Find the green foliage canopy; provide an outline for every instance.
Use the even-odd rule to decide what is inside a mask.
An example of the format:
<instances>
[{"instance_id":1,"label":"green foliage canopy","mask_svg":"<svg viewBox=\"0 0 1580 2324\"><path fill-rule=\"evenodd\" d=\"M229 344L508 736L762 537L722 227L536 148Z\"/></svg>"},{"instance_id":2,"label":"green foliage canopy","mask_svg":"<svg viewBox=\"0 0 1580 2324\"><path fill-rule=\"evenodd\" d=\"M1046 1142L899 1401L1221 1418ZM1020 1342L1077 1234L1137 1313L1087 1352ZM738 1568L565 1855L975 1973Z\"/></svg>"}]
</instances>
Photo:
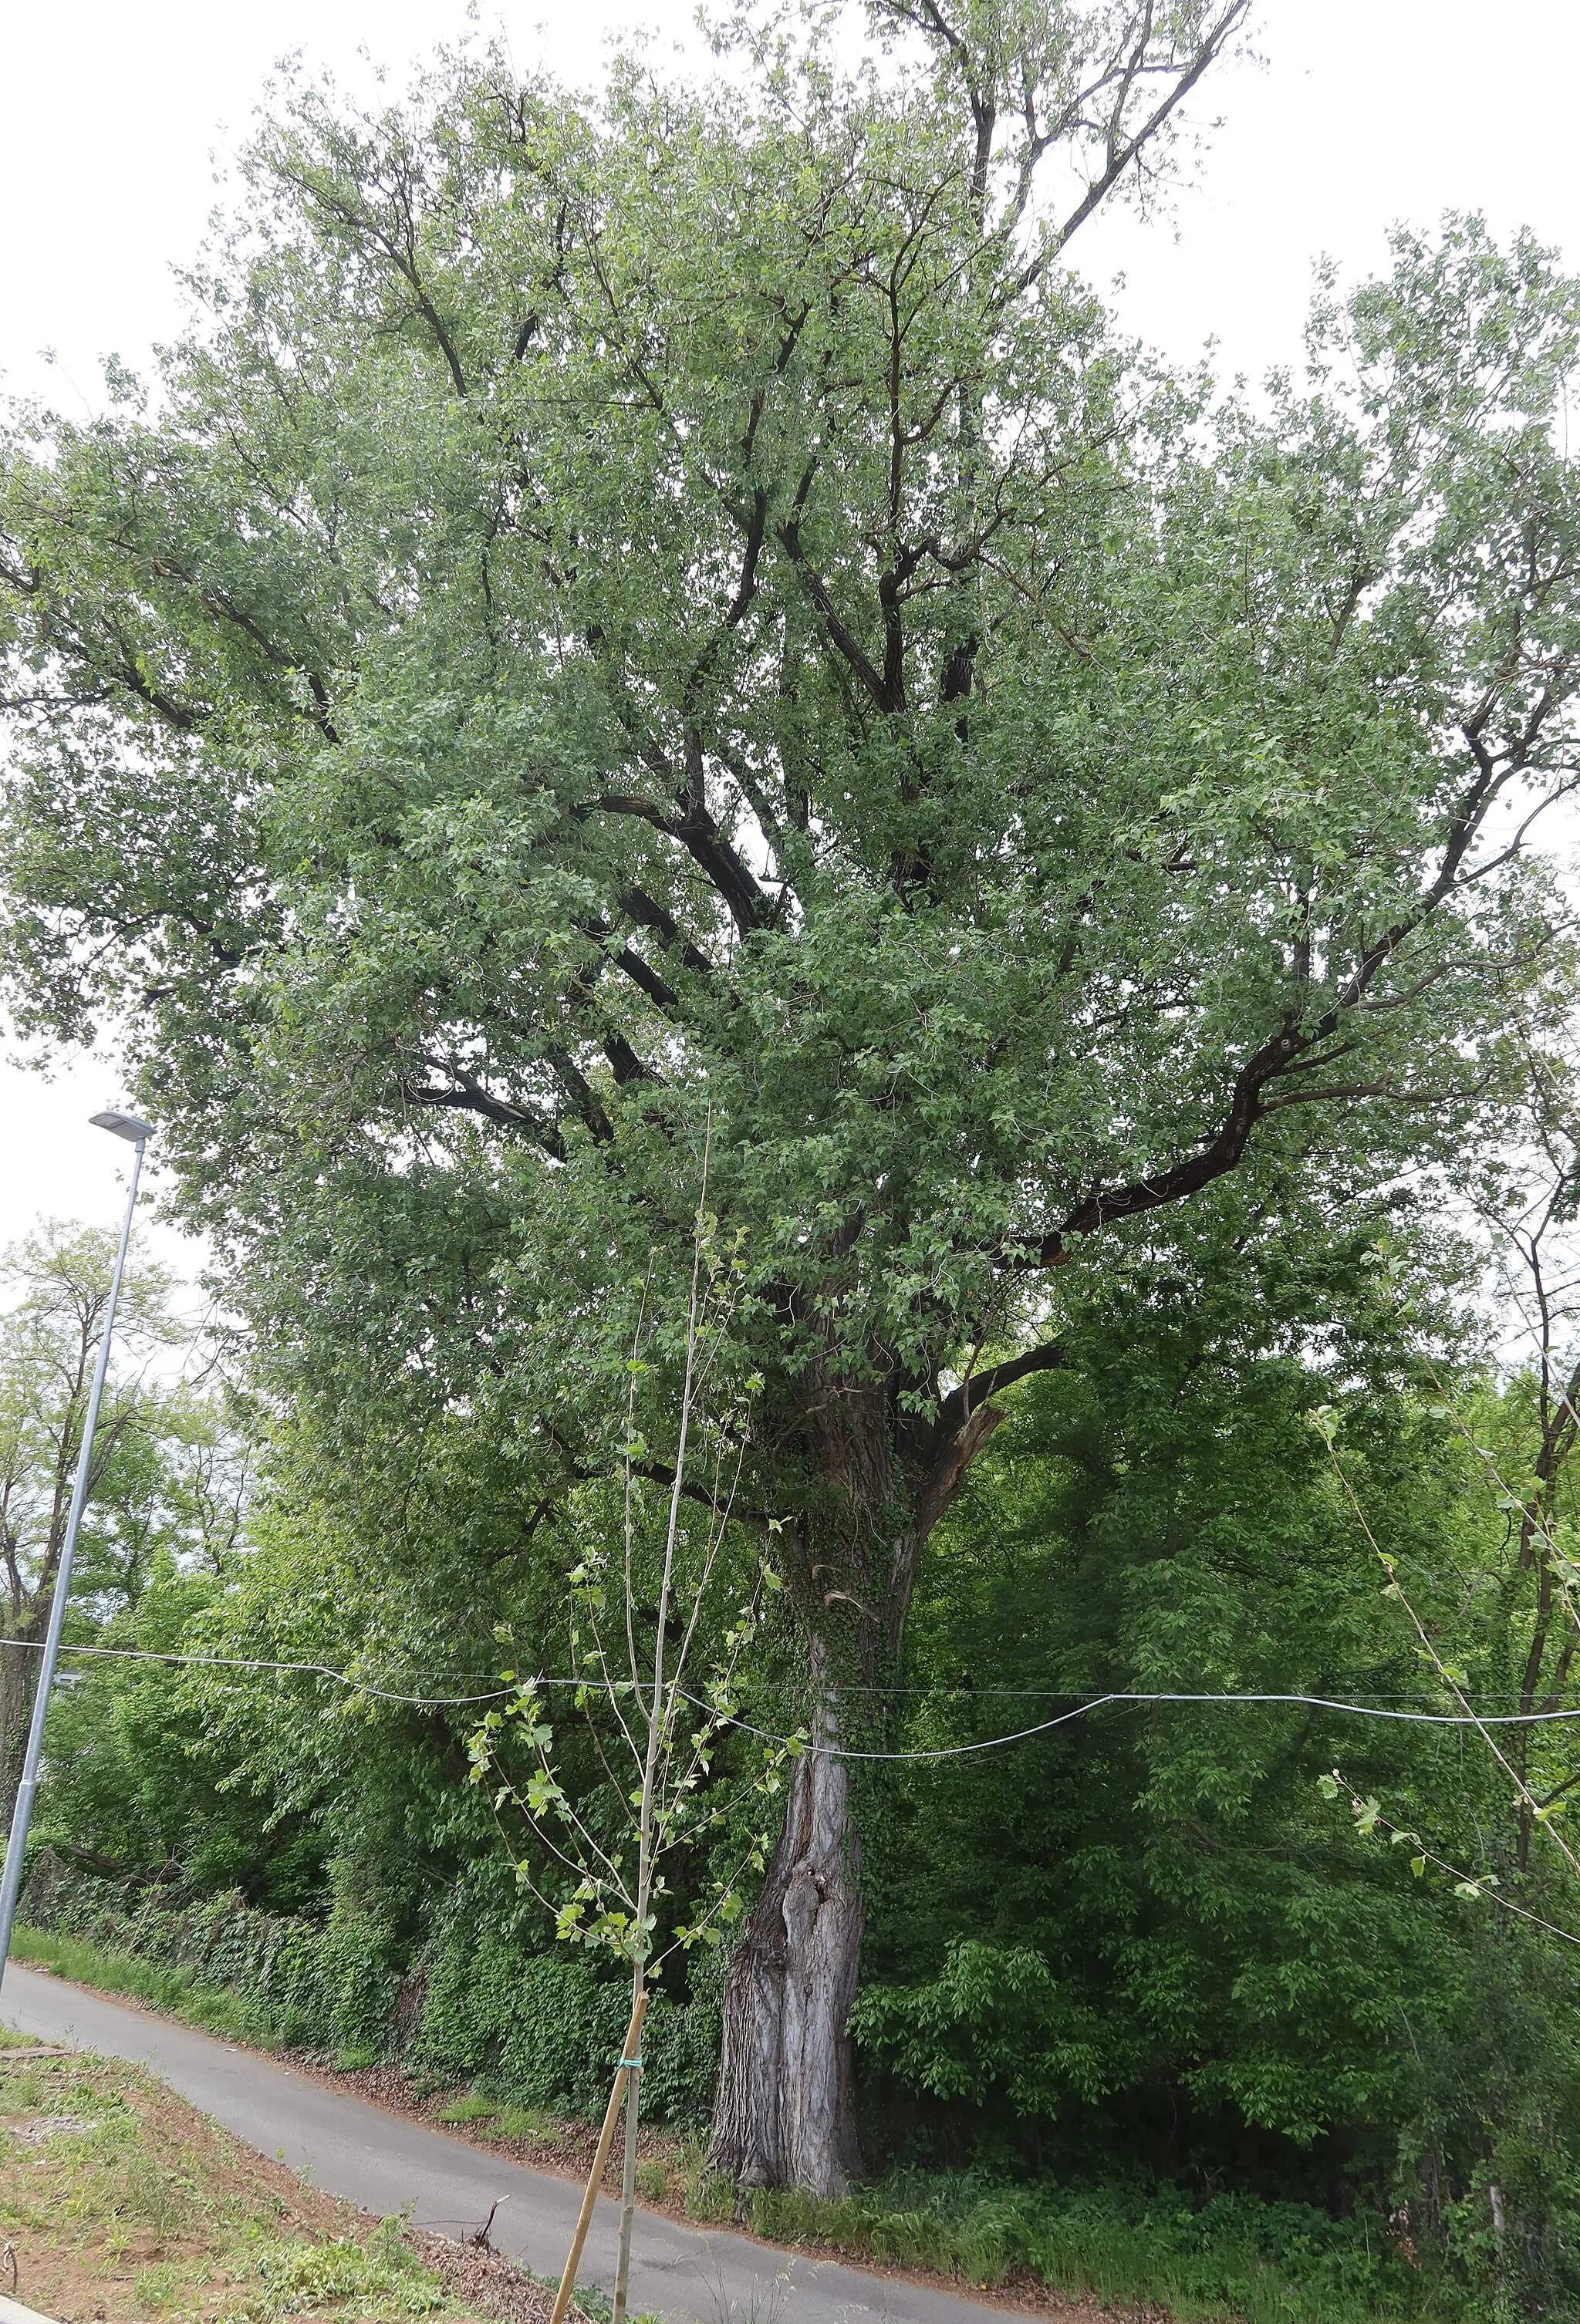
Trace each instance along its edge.
<instances>
[{"instance_id":1,"label":"green foliage canopy","mask_svg":"<svg viewBox=\"0 0 1580 2324\"><path fill-rule=\"evenodd\" d=\"M115 1248L112 1236L51 1222L0 1258L0 1794L14 1793L36 1683L38 1654L53 1603L93 1375L108 1302ZM75 1627L134 1606L160 1560L180 1557L214 1568L234 1545L239 1526L246 1462L224 1420L221 1396L189 1379L165 1384L147 1378L148 1359L184 1336L174 1314L171 1281L162 1268L134 1265L124 1282L115 1355L96 1435L69 1614Z\"/></svg>"},{"instance_id":2,"label":"green foliage canopy","mask_svg":"<svg viewBox=\"0 0 1580 2324\"><path fill-rule=\"evenodd\" d=\"M775 1377L876 1378L901 1431L911 1492L943 1483L966 1405L941 1375L968 1348L1027 1349L1050 1266L1113 1222L1194 1193L1325 1102L1446 1108L1483 1084L1501 1020L1549 934L1541 883L1510 853L1509 810L1569 781L1575 643L1574 479L1551 426L1573 356L1575 294L1531 244L1501 254L1474 223L1399 246L1395 276L1318 313L1310 387L1278 386L1264 418L1149 380L1029 218L1030 129L976 149L983 75L1049 72L1050 31L986 12L970 46L844 81L818 47L759 56L748 88L670 88L632 68L590 109L489 63L450 67L410 112L357 119L302 88L249 156L247 217L194 284L205 319L168 361L154 416L20 423L0 513L20 756L5 810L6 958L19 1020L73 1033L106 1008L129 1010L195 1214L251 1252L256 1308L374 1370L504 1328L496 1286L508 1229L527 1255L511 1304L565 1331L675 1228L675 1147L714 1106L720 1210L749 1232ZM827 1468L792 1385L780 1423L785 1451Z\"/></svg>"}]
</instances>

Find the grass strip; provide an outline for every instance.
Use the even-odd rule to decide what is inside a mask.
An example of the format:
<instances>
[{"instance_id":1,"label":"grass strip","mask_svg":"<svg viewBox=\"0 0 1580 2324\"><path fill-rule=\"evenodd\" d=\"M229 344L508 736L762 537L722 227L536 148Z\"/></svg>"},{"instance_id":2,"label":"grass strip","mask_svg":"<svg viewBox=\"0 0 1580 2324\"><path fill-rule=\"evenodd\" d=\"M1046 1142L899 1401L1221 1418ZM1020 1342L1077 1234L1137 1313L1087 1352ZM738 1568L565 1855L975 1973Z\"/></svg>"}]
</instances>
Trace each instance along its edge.
<instances>
[{"instance_id":1,"label":"grass strip","mask_svg":"<svg viewBox=\"0 0 1580 2324\"><path fill-rule=\"evenodd\" d=\"M25 1964L46 1969L72 1983L134 1999L206 2032L271 2050L283 2047L278 2025L261 2005L231 1989L204 1984L189 1969L103 1948L81 1937L54 1933L19 1924L14 1930L10 1957Z\"/></svg>"},{"instance_id":2,"label":"grass strip","mask_svg":"<svg viewBox=\"0 0 1580 2324\"><path fill-rule=\"evenodd\" d=\"M41 2049L0 2062L0 2223L21 2299L51 2315L104 2318L106 2324L285 2324L285 2319L323 2318L326 2324L399 2324L419 2316L454 2324L477 2311L449 2298L439 2273L409 2246L402 2220L372 2221L231 2136L138 2066L83 2052L62 2057Z\"/></svg>"}]
</instances>

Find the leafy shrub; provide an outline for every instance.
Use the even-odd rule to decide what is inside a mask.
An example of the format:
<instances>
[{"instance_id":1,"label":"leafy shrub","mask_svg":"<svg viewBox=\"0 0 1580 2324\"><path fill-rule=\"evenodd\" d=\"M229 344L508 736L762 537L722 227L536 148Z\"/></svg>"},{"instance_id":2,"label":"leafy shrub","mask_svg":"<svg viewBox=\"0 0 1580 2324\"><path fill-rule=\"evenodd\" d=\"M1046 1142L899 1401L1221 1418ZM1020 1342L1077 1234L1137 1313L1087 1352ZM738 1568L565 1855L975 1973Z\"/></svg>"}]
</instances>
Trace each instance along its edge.
<instances>
[{"instance_id":1,"label":"leafy shrub","mask_svg":"<svg viewBox=\"0 0 1580 2324\"><path fill-rule=\"evenodd\" d=\"M149 1978L134 1988L157 2006L219 2009L215 2029L291 2045L331 2047L347 2065L392 2056L401 2045L395 2019L402 1977L383 1923L350 1903L338 1903L325 1924L261 1913L235 1895L190 1903L157 1886L136 1887L76 1870L46 1849L32 1868L21 1907L26 1924L149 1966ZM443 2080L486 2079L493 2091L522 2107L596 2116L603 2113L630 2012L624 1976L599 1975L582 1956L530 1951L509 1933L456 1916L427 1956L410 2053L414 2063ZM663 2120L697 2121L710 2109L718 2043L717 2009L710 1996L684 2006L658 1992L650 2004L644 2036L644 2113ZM226 2015L223 1996L237 1996L239 2011Z\"/></svg>"},{"instance_id":2,"label":"leafy shrub","mask_svg":"<svg viewBox=\"0 0 1580 2324\"><path fill-rule=\"evenodd\" d=\"M596 2117L605 2107L630 2013L624 1976L599 1975L584 1957L563 1951L534 1953L497 1930L472 1931L457 1922L430 1955L422 2013L412 2052L416 2060L434 2073L465 2080L484 2075L491 2087L524 2107ZM711 2105L718 2043L717 2011L708 1996L681 2006L661 1991L651 1997L644 2034L644 2114L680 2123L702 2118Z\"/></svg>"},{"instance_id":3,"label":"leafy shrub","mask_svg":"<svg viewBox=\"0 0 1580 2324\"><path fill-rule=\"evenodd\" d=\"M201 1984L189 1970L162 1966L124 1952L107 1950L86 1939L49 1933L19 1923L13 1931L12 1957L23 1962L39 1962L69 1980L103 1991L127 1995L156 2009L223 2038L252 2041L269 2047L280 2042L279 2029L258 2006L236 1993Z\"/></svg>"},{"instance_id":4,"label":"leafy shrub","mask_svg":"<svg viewBox=\"0 0 1580 2324\"><path fill-rule=\"evenodd\" d=\"M258 1913L235 1894L184 1904L160 1886L136 1888L68 1868L47 1848L32 1868L18 1909L22 1922L59 1937L81 1939L102 1951L133 1958L185 1976L193 1985L237 1994L273 2038L289 2044L337 2041L339 2037L323 1932L304 1920Z\"/></svg>"},{"instance_id":5,"label":"leafy shrub","mask_svg":"<svg viewBox=\"0 0 1580 2324\"><path fill-rule=\"evenodd\" d=\"M389 2054L393 2046L395 2006L401 1982L399 1970L390 1959L388 1934L380 1923L365 1913L335 1911L316 1941L316 1986L333 2041L339 2051L365 2062Z\"/></svg>"},{"instance_id":6,"label":"leafy shrub","mask_svg":"<svg viewBox=\"0 0 1580 2324\"><path fill-rule=\"evenodd\" d=\"M427 1959L424 1997L413 2050L420 2062L440 2077L459 2080L470 2078L494 2065L510 2024L516 1985L522 1967L521 1950L495 1929L467 1932L452 1923Z\"/></svg>"},{"instance_id":7,"label":"leafy shrub","mask_svg":"<svg viewBox=\"0 0 1580 2324\"><path fill-rule=\"evenodd\" d=\"M897 2265L934 2269L989 2288L1024 2270L1056 2292L1126 2304L1158 2301L1181 2320L1234 2317L1249 2324L1374 2324L1374 2319L1411 2319L1411 2324L1450 2324L1474 2315L1456 2284L1428 2268L1411 2268L1398 2253L1381 2218L1338 2220L1307 2206L1228 2195L1195 2207L1180 2194L1079 2193L1046 2185L1001 2186L969 2174L955 2178L904 2174L835 2203L795 2191L757 2191L751 2218L756 2231L777 2241L818 2244Z\"/></svg>"}]
</instances>

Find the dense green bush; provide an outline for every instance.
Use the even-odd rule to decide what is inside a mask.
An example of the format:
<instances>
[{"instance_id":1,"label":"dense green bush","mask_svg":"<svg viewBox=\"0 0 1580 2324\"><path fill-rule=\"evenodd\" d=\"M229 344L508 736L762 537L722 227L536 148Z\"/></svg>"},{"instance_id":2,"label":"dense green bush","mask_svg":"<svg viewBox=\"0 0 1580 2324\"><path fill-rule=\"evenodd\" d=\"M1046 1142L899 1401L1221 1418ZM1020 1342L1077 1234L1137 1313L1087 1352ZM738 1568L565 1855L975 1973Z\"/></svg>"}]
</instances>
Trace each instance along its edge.
<instances>
[{"instance_id":1,"label":"dense green bush","mask_svg":"<svg viewBox=\"0 0 1580 2324\"><path fill-rule=\"evenodd\" d=\"M873 1899L858 2022L870 2144L886 2160L1173 2181L1345 2207L1365 2195L1440 2215L1485 2172L1509 2190L1533 2141L1560 2172L1580 2149L1570 1950L1377 1840L1366 1845L1318 1785L1334 1764L1443 1858L1499 1875L1499 1893L1562 1923L1570 1906L1549 1858L1514 1863L1506 1777L1454 1729L1374 1722L1297 1704L1117 1704L1003 1749L902 1767L887 1794L887 1853ZM1214 1306L1182 1291L1176 1317L1120 1313L1071 1369L1023 1392L930 1545L908 1638L912 1679L903 1739L924 1750L1035 1725L1107 1691L1287 1693L1389 1705L1432 1698L1411 1628L1380 1594L1378 1559L1337 1488L1309 1409L1336 1393L1334 1378L1279 1356L1246 1362L1232 1292ZM1504 1526L1435 1416L1380 1382L1357 1397L1345 1426L1344 1464L1426 1615L1448 1631L1476 1551L1472 1527ZM1486 1695L1518 1692L1495 1654L1518 1629L1484 1589L1486 1647L1466 1620L1457 1651Z\"/></svg>"},{"instance_id":2,"label":"dense green bush","mask_svg":"<svg viewBox=\"0 0 1580 2324\"><path fill-rule=\"evenodd\" d=\"M273 1915L247 1906L235 1893L189 1901L158 1885L135 1886L66 1866L53 1849L45 1848L32 1864L18 1911L23 1923L60 1936L79 1938L103 1950L188 1972L202 1984L235 1992L254 2006L279 2040L291 2044L340 2046L347 2037L337 2017L332 1958L322 1931L301 1918Z\"/></svg>"},{"instance_id":3,"label":"dense green bush","mask_svg":"<svg viewBox=\"0 0 1580 2324\"><path fill-rule=\"evenodd\" d=\"M478 2077L523 2104L592 2116L600 2113L607 2098L612 2062L618 2057L629 2015L629 1991L624 1977L596 1974L584 1955L530 1952L496 1930L470 1931L457 1922L431 1950L413 2057L429 2070L457 2079ZM680 2006L661 1989L651 1997L644 2034L644 2112L674 2122L704 2117L710 2105L717 2053L717 2010L707 1998Z\"/></svg>"},{"instance_id":4,"label":"dense green bush","mask_svg":"<svg viewBox=\"0 0 1580 2324\"><path fill-rule=\"evenodd\" d=\"M31 1927L188 1974L198 1984L235 1993L254 2010L258 2029L286 2044L333 2049L346 2060L369 2061L405 2052L414 2068L448 2080L483 2079L502 2096L524 2105L588 2116L602 2114L630 2012L624 1978L596 1973L581 1954L531 1952L513 1936L452 1914L448 1928L403 1981L384 1926L360 1908L334 1909L323 1925L254 1910L236 1894L184 1902L159 1885L135 1887L70 1868L48 1848L34 1860L21 1914ZM644 2037L644 2111L664 2120L696 2121L708 2111L717 2053L717 2006L708 1999L680 2005L661 1990L651 2000ZM409 2024L402 2006L403 1985L419 1998Z\"/></svg>"},{"instance_id":5,"label":"dense green bush","mask_svg":"<svg viewBox=\"0 0 1580 2324\"><path fill-rule=\"evenodd\" d=\"M225 1595L217 1575L200 1567L187 1571L163 1551L154 1558L135 1595L96 1628L74 1600L69 1632L117 1650L115 1659L69 1662L70 1683L58 1689L51 1708L48 1781L40 1798L36 1833L146 1877L179 1863L188 1893L208 1897L240 1890L249 1903L277 1917L310 1913L324 1894L328 1848L319 1818L236 1778L236 1760L217 1746L217 1720L189 1686L189 1674L168 1656L192 1650L205 1612Z\"/></svg>"},{"instance_id":6,"label":"dense green bush","mask_svg":"<svg viewBox=\"0 0 1580 2324\"><path fill-rule=\"evenodd\" d=\"M1315 2207L1225 2195L1196 2206L1179 2192L1105 2190L1082 2193L1040 2186L1014 2188L975 2175L901 2173L845 2201L827 2204L798 2193L759 2191L753 2202L753 2226L774 2239L825 2245L890 2264L957 2273L976 2286L995 2286L1023 2272L1057 2292L1124 2303L1160 2301L1181 2321L1233 2317L1243 2324L1370 2324L1383 2318L1443 2324L1472 2315L1463 2289L1437 2265L1411 2264L1382 2214L1336 2220Z\"/></svg>"}]
</instances>

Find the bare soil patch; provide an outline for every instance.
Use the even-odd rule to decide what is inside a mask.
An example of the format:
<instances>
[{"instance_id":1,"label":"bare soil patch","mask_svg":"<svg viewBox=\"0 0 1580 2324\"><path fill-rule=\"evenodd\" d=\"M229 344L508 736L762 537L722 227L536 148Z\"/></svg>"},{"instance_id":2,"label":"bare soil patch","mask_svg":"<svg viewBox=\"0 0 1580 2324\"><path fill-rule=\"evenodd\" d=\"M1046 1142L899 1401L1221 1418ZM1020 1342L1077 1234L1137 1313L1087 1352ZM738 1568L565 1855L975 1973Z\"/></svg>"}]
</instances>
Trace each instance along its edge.
<instances>
[{"instance_id":1,"label":"bare soil patch","mask_svg":"<svg viewBox=\"0 0 1580 2324\"><path fill-rule=\"evenodd\" d=\"M554 2292L496 2254L415 2229L409 2237L414 2249L442 2282L449 2294L470 2311L508 2324L546 2324L553 2308ZM573 2305L570 2313L577 2324L587 2324L580 2310Z\"/></svg>"}]
</instances>

